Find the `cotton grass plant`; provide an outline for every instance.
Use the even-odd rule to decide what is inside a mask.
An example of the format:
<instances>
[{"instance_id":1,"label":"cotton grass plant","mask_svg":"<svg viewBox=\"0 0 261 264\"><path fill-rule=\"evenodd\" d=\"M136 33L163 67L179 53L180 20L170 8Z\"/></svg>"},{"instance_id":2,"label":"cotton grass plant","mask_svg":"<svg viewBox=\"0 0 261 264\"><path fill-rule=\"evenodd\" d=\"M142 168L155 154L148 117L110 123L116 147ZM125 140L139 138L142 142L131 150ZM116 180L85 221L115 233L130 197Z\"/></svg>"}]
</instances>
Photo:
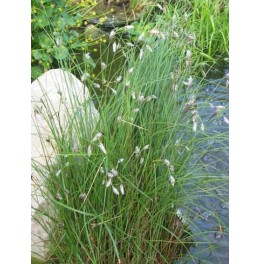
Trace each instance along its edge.
<instances>
[{"instance_id":1,"label":"cotton grass plant","mask_svg":"<svg viewBox=\"0 0 261 264\"><path fill-rule=\"evenodd\" d=\"M189 69L185 63L188 58L184 52L185 38L176 39L172 20L160 20L154 29L164 33L164 38L154 34L135 49L125 49L127 65L119 74L122 78L109 84L115 93L94 96L99 103L100 119L93 130L87 127L88 119L86 111L78 111L86 107L76 104L65 132L61 135L56 127L50 127L58 155L55 164L48 164L44 169L38 168L39 172L45 180L46 190L44 194L49 206L38 212L49 217L48 223L42 223L49 235L47 263L171 263L186 256L193 260L190 248L197 243L196 237L205 235L203 231L193 229L194 233L188 228L194 224L189 217L189 211L199 198L207 195L212 196L216 195L209 188L212 182L217 181L221 187L226 185L227 180L223 171L219 171L223 177L203 171L200 162L200 157L227 147L221 143L228 138L226 133L210 133L207 123L199 116L200 108L207 107L208 101L197 106L195 101L198 91L198 83L192 74L196 71L192 62ZM218 147L207 147L210 139L220 143ZM89 88L93 89L93 83L89 83ZM179 208L188 208L186 211ZM110 62L105 61L106 66ZM151 50L145 47L150 46Z\"/></svg>"},{"instance_id":2,"label":"cotton grass plant","mask_svg":"<svg viewBox=\"0 0 261 264\"><path fill-rule=\"evenodd\" d=\"M194 44L194 53L196 53L198 58L198 62L209 62L207 63L219 62L228 57L229 49L229 5L228 0L195 0L191 1L183 0L178 0L173 7L172 7L177 17L183 17L183 21L181 26L187 34L192 36L191 40Z\"/></svg>"}]
</instances>

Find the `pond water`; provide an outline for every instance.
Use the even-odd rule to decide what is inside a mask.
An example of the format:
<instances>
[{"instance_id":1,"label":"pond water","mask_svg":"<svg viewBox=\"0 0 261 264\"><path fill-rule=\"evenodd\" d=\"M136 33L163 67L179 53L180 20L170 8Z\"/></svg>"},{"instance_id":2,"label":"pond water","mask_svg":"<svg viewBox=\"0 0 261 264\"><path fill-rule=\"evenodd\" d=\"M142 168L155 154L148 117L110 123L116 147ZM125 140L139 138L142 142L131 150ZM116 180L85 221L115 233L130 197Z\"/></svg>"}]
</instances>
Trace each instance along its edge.
<instances>
[{"instance_id":1,"label":"pond water","mask_svg":"<svg viewBox=\"0 0 261 264\"><path fill-rule=\"evenodd\" d=\"M190 218L189 225L190 229L196 234L195 240L197 242L195 247L191 247L190 252L185 258L178 262L179 264L184 263L188 264L197 263L195 264L206 263L225 264L229 263L229 239L228 235L229 217L228 195L229 189L228 177L229 171L228 143L227 139L221 140L223 133L228 133L228 124L224 120L224 116L228 119L228 112L227 108L229 101L227 82L228 69L226 65L211 70L207 76L207 83L199 86L199 92L196 101L200 109L199 114L206 126L207 133L214 133L221 136L216 140L209 140L205 146L198 146L198 150L201 148L207 149L206 154L199 157L195 152L195 160L191 161L191 166L199 165L202 171L202 175L212 175L216 177L216 181L211 180L208 184L208 177L206 177L204 183L200 180L196 180L186 188L197 194L191 203L186 205L186 208L180 208L181 212ZM224 106L225 110L220 118L212 122L211 118L215 110L214 106ZM206 101L210 102L211 105L206 105Z\"/></svg>"},{"instance_id":2,"label":"pond water","mask_svg":"<svg viewBox=\"0 0 261 264\"><path fill-rule=\"evenodd\" d=\"M102 1L96 6L94 10L95 10L97 14L102 16L105 14L109 14L107 19L106 22L110 22L111 24L115 23L116 25L119 23L135 19L134 14L131 10L130 10L128 1L122 1L121 0L122 4L112 4L114 3L107 4Z\"/></svg>"}]
</instances>

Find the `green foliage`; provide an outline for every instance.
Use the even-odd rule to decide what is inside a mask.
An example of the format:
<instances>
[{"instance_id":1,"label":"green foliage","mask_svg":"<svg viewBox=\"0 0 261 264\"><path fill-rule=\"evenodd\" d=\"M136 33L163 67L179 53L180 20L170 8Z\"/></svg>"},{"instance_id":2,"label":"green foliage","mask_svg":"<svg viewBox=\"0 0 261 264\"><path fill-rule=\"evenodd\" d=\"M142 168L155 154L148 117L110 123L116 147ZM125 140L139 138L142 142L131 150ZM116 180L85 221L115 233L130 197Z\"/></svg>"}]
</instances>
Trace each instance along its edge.
<instances>
[{"instance_id":1,"label":"green foliage","mask_svg":"<svg viewBox=\"0 0 261 264\"><path fill-rule=\"evenodd\" d=\"M48 166L40 172L46 179L47 190L46 195L51 207L55 209L55 216L51 215L52 225L47 228L50 238L50 255L60 263L170 263L174 260L181 258L193 243L194 236L188 229L189 216L177 216L177 209L191 201L204 191L205 195L214 195L207 184L217 181L222 187L227 179L210 174L205 175L198 164L190 164L196 152L200 150L199 156L205 156L210 150L206 147L199 149L200 144L207 147L209 140L221 141L227 138L227 133L208 134L202 130L193 131L192 117L194 109L187 109L188 103L197 96L198 86L186 87L184 83L191 74L185 65L183 47L186 43L186 38L181 38L177 42L170 33L163 38L151 36L139 48L143 55L137 58L137 49L124 49L128 65L121 70L122 81L108 83L115 92L108 97L108 88L102 96L94 96L100 106L100 120L92 133L86 124L88 117L88 111L78 111L86 106L75 105L75 110L65 132L54 126L50 128L58 150L57 163L53 166ZM171 20L164 20L155 24L160 32L174 31ZM98 132L102 132L99 139L94 139ZM152 52L145 47L149 44L153 50ZM194 186L186 191L185 185ZM126 88L126 81L130 81L130 87ZM124 186L124 195L120 190ZM202 122L198 115L197 122ZM51 213L46 208L45 214ZM106 65L110 64L109 57ZM93 88L91 82L88 87ZM204 101L205 107L209 103ZM113 181L109 185L110 177ZM77 142L77 148L73 145ZM173 90L174 85L178 86Z\"/></svg>"},{"instance_id":2,"label":"green foliage","mask_svg":"<svg viewBox=\"0 0 261 264\"><path fill-rule=\"evenodd\" d=\"M184 24L182 25L183 29L192 32L196 36L194 44L197 53L199 57L199 61L209 61L213 62L218 59L222 59L228 57L229 49L229 9L228 0L194 0L190 1L184 0L177 0L176 3L176 12L179 17L183 17Z\"/></svg>"},{"instance_id":3,"label":"green foliage","mask_svg":"<svg viewBox=\"0 0 261 264\"><path fill-rule=\"evenodd\" d=\"M32 257L31 258L31 264L43 264L43 261L40 260L36 258Z\"/></svg>"},{"instance_id":4,"label":"green foliage","mask_svg":"<svg viewBox=\"0 0 261 264\"><path fill-rule=\"evenodd\" d=\"M32 57L32 79L36 78L43 72L51 68L53 63L66 59L74 50L84 49L89 44L85 42L83 35L79 33L79 27L81 27L84 16L82 10L84 10L85 14L91 14L91 9L94 4L89 2L90 3L84 2L85 6L81 5L74 6L67 1L61 0L49 1L51 0L32 0L31 10L32 16L31 23L32 21Z\"/></svg>"},{"instance_id":5,"label":"green foliage","mask_svg":"<svg viewBox=\"0 0 261 264\"><path fill-rule=\"evenodd\" d=\"M229 19L228 0L212 0L214 1L204 0L205 1L193 0L193 12L188 20L188 22L192 29L198 31L198 35L197 44L200 50L207 55L213 57L214 54L228 56L228 33Z\"/></svg>"},{"instance_id":6,"label":"green foliage","mask_svg":"<svg viewBox=\"0 0 261 264\"><path fill-rule=\"evenodd\" d=\"M43 214L49 215L51 224L45 227L50 237L50 257L61 263L171 263L172 260L181 258L193 243L194 236L188 229L189 215L177 216L177 209L181 206L188 207L188 212L193 211L188 203L196 203L196 199L202 195L215 197L214 191L224 187L227 183L226 172L220 170L220 175L203 172L204 163L199 158L211 153L215 160L215 152L228 150L224 141L229 140L226 132L208 132L209 122L205 124L205 129L194 129L193 118L197 118L197 122L202 122L201 117L193 111L209 107L207 99L199 105L194 104L201 83L193 75L193 85L186 85L188 78L198 71L201 60L211 60L220 53L226 56L227 42L227 12L215 13L211 5L193 1L177 1L179 4L149 23L143 21L133 24L134 28L126 30L132 35L133 42L138 42L135 49L122 45L126 60L125 67L119 70L111 81L105 78L103 70L96 76L88 77L88 88L94 90L95 83L103 83L106 89L101 96L93 96L99 105L100 119L93 132L85 124L89 120L88 111L81 111L85 106L75 105L73 115L66 129L61 131L59 127L52 126L52 120L48 120L53 139L58 153L55 165L48 164L44 169L37 168L38 172L46 179L47 190L44 194L55 214L46 207ZM35 60L45 62L56 60L63 60L68 71L80 66L71 64L71 50L78 45L77 41L70 43L70 37L78 37L76 32L61 21L61 30L58 30L54 22L47 24L39 13L40 19L37 24L35 37L40 48L34 49L32 55ZM97 62L85 54L83 58L85 73L91 74ZM105 54L102 60L110 72L113 59ZM107 186L112 169L117 170L117 175L113 177L112 185ZM36 77L42 69L37 65L31 68ZM58 14L67 20L73 25L72 17ZM93 140L98 131L103 133L99 140ZM191 50L192 56L185 56L187 50ZM220 142L218 147L208 142ZM113 81L121 74L121 81ZM120 186L124 186L124 195L120 191ZM172 183L170 179L171 174L176 181ZM106 150L106 155L101 148L101 143ZM142 41L137 40L144 33ZM47 7L52 2L46 0ZM47 46L51 52L45 52ZM55 12L48 9L46 13ZM58 38L61 45L56 44ZM208 236L204 233L196 235ZM39 28L40 20L43 26ZM167 165L165 159L171 164Z\"/></svg>"},{"instance_id":7,"label":"green foliage","mask_svg":"<svg viewBox=\"0 0 261 264\"><path fill-rule=\"evenodd\" d=\"M133 28L124 30L129 33L131 39L136 42L139 36L142 34L144 35L143 40L150 36L150 31L156 27L158 21L170 20L172 17L173 24L170 26L176 30L173 36L176 39L185 39L183 48L184 52L189 49L193 52L193 56L200 67L198 69L207 64L211 64L215 62L220 61L228 57L229 47L229 13L228 0L202 0L204 1L196 0L190 1L184 0L170 1L168 9L165 1L164 11L160 9L161 15L153 14L153 8L157 7L155 3L139 22L135 22L132 24ZM166 28L163 34L167 35L170 34L170 28Z\"/></svg>"}]
</instances>

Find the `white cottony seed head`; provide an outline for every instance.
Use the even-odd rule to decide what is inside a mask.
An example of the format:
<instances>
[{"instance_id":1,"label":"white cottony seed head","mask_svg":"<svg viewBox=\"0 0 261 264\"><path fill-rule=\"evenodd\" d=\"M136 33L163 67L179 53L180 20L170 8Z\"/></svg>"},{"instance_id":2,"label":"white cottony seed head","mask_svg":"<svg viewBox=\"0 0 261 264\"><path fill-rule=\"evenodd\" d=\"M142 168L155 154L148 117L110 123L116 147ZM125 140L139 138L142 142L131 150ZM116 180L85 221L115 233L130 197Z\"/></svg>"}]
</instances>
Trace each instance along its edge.
<instances>
[{"instance_id":1,"label":"white cottony seed head","mask_svg":"<svg viewBox=\"0 0 261 264\"><path fill-rule=\"evenodd\" d=\"M164 41L166 39L165 34L164 36L164 32L163 34L161 31L160 36Z\"/></svg>"},{"instance_id":2,"label":"white cottony seed head","mask_svg":"<svg viewBox=\"0 0 261 264\"><path fill-rule=\"evenodd\" d=\"M101 68L102 70L106 69L106 64L103 62L101 62Z\"/></svg>"},{"instance_id":3,"label":"white cottony seed head","mask_svg":"<svg viewBox=\"0 0 261 264\"><path fill-rule=\"evenodd\" d=\"M140 164L141 166L144 162L144 158L142 156L140 159Z\"/></svg>"},{"instance_id":4,"label":"white cottony seed head","mask_svg":"<svg viewBox=\"0 0 261 264\"><path fill-rule=\"evenodd\" d=\"M133 46L134 48L134 44L130 43L126 43L127 46L132 48Z\"/></svg>"},{"instance_id":5,"label":"white cottony seed head","mask_svg":"<svg viewBox=\"0 0 261 264\"><path fill-rule=\"evenodd\" d=\"M56 175L57 177L61 174L62 170L61 169L57 171Z\"/></svg>"},{"instance_id":6,"label":"white cottony seed head","mask_svg":"<svg viewBox=\"0 0 261 264\"><path fill-rule=\"evenodd\" d=\"M119 42L116 47L116 51L117 50L121 48L121 44Z\"/></svg>"},{"instance_id":7,"label":"white cottony seed head","mask_svg":"<svg viewBox=\"0 0 261 264\"><path fill-rule=\"evenodd\" d=\"M140 152L140 148L137 146L136 145L134 153L137 154L141 153Z\"/></svg>"},{"instance_id":8,"label":"white cottony seed head","mask_svg":"<svg viewBox=\"0 0 261 264\"><path fill-rule=\"evenodd\" d=\"M116 34L115 30L112 30L109 35L109 38L112 39Z\"/></svg>"},{"instance_id":9,"label":"white cottony seed head","mask_svg":"<svg viewBox=\"0 0 261 264\"><path fill-rule=\"evenodd\" d=\"M146 47L150 52L153 52L152 48L147 44Z\"/></svg>"},{"instance_id":10,"label":"white cottony seed head","mask_svg":"<svg viewBox=\"0 0 261 264\"><path fill-rule=\"evenodd\" d=\"M149 145L147 145L143 147L143 150L148 150L149 149Z\"/></svg>"},{"instance_id":11,"label":"white cottony seed head","mask_svg":"<svg viewBox=\"0 0 261 264\"><path fill-rule=\"evenodd\" d=\"M173 173L174 173L174 166L170 165L169 168L170 172Z\"/></svg>"},{"instance_id":12,"label":"white cottony seed head","mask_svg":"<svg viewBox=\"0 0 261 264\"><path fill-rule=\"evenodd\" d=\"M92 147L93 146L89 145L87 150L87 154L89 158L90 157L92 153Z\"/></svg>"},{"instance_id":13,"label":"white cottony seed head","mask_svg":"<svg viewBox=\"0 0 261 264\"><path fill-rule=\"evenodd\" d=\"M134 29L134 26L132 25L129 25L125 26L125 29L129 30L130 29Z\"/></svg>"},{"instance_id":14,"label":"white cottony seed head","mask_svg":"<svg viewBox=\"0 0 261 264\"><path fill-rule=\"evenodd\" d=\"M229 88L229 80L226 80L226 88Z\"/></svg>"},{"instance_id":15,"label":"white cottony seed head","mask_svg":"<svg viewBox=\"0 0 261 264\"><path fill-rule=\"evenodd\" d=\"M100 84L96 83L93 83L94 88L100 89Z\"/></svg>"},{"instance_id":16,"label":"white cottony seed head","mask_svg":"<svg viewBox=\"0 0 261 264\"><path fill-rule=\"evenodd\" d=\"M57 193L56 196L57 201L58 200L62 200L62 197L60 193Z\"/></svg>"},{"instance_id":17,"label":"white cottony seed head","mask_svg":"<svg viewBox=\"0 0 261 264\"><path fill-rule=\"evenodd\" d=\"M193 82L193 78L191 77L189 77L187 82L184 81L183 84L187 86L188 88L192 86Z\"/></svg>"},{"instance_id":18,"label":"white cottony seed head","mask_svg":"<svg viewBox=\"0 0 261 264\"><path fill-rule=\"evenodd\" d=\"M187 22L189 16L186 12L184 15L184 20Z\"/></svg>"},{"instance_id":19,"label":"white cottony seed head","mask_svg":"<svg viewBox=\"0 0 261 264\"><path fill-rule=\"evenodd\" d=\"M221 110L225 108L225 106L221 105L220 105L216 106L217 111L218 110Z\"/></svg>"},{"instance_id":20,"label":"white cottony seed head","mask_svg":"<svg viewBox=\"0 0 261 264\"><path fill-rule=\"evenodd\" d=\"M143 57L144 53L143 49L140 49L139 57L140 61Z\"/></svg>"},{"instance_id":21,"label":"white cottony seed head","mask_svg":"<svg viewBox=\"0 0 261 264\"><path fill-rule=\"evenodd\" d=\"M100 142L98 145L98 146L104 154L107 154L107 152L103 144Z\"/></svg>"},{"instance_id":22,"label":"white cottony seed head","mask_svg":"<svg viewBox=\"0 0 261 264\"><path fill-rule=\"evenodd\" d=\"M163 160L163 161L165 165L170 166L170 161L166 159Z\"/></svg>"},{"instance_id":23,"label":"white cottony seed head","mask_svg":"<svg viewBox=\"0 0 261 264\"><path fill-rule=\"evenodd\" d=\"M193 40L197 39L196 38L194 34L187 34L186 37L188 45L189 44L193 42Z\"/></svg>"},{"instance_id":24,"label":"white cottony seed head","mask_svg":"<svg viewBox=\"0 0 261 264\"><path fill-rule=\"evenodd\" d=\"M123 163L124 162L124 158L120 158L122 159L119 159L117 163L120 164L118 163Z\"/></svg>"},{"instance_id":25,"label":"white cottony seed head","mask_svg":"<svg viewBox=\"0 0 261 264\"><path fill-rule=\"evenodd\" d=\"M143 94L141 93L139 93L137 101L138 99L139 102L143 102L145 99Z\"/></svg>"},{"instance_id":26,"label":"white cottony seed head","mask_svg":"<svg viewBox=\"0 0 261 264\"><path fill-rule=\"evenodd\" d=\"M179 38L179 34L177 32L173 32L173 37L177 39Z\"/></svg>"},{"instance_id":27,"label":"white cottony seed head","mask_svg":"<svg viewBox=\"0 0 261 264\"><path fill-rule=\"evenodd\" d=\"M224 122L228 124L229 124L229 120L225 117L224 118Z\"/></svg>"},{"instance_id":28,"label":"white cottony seed head","mask_svg":"<svg viewBox=\"0 0 261 264\"><path fill-rule=\"evenodd\" d=\"M81 80L82 82L86 81L86 79L90 77L90 74L89 73L85 73L81 76Z\"/></svg>"},{"instance_id":29,"label":"white cottony seed head","mask_svg":"<svg viewBox=\"0 0 261 264\"><path fill-rule=\"evenodd\" d=\"M84 56L87 60L91 58L89 51L88 53L85 53Z\"/></svg>"},{"instance_id":30,"label":"white cottony seed head","mask_svg":"<svg viewBox=\"0 0 261 264\"><path fill-rule=\"evenodd\" d=\"M105 186L107 189L110 185L111 187L112 181L110 177L109 180L106 182Z\"/></svg>"},{"instance_id":31,"label":"white cottony seed head","mask_svg":"<svg viewBox=\"0 0 261 264\"><path fill-rule=\"evenodd\" d=\"M116 82L120 82L122 80L122 76L118 76L116 79Z\"/></svg>"},{"instance_id":32,"label":"white cottony seed head","mask_svg":"<svg viewBox=\"0 0 261 264\"><path fill-rule=\"evenodd\" d=\"M153 99L157 99L157 96L153 95L146 97L146 101L148 102L152 100Z\"/></svg>"},{"instance_id":33,"label":"white cottony seed head","mask_svg":"<svg viewBox=\"0 0 261 264\"><path fill-rule=\"evenodd\" d=\"M138 38L137 42L138 40L138 42L142 41L143 37L144 37L144 33L142 33Z\"/></svg>"},{"instance_id":34,"label":"white cottony seed head","mask_svg":"<svg viewBox=\"0 0 261 264\"><path fill-rule=\"evenodd\" d=\"M152 34L159 35L160 33L160 31L156 29L153 29L149 32Z\"/></svg>"},{"instance_id":35,"label":"white cottony seed head","mask_svg":"<svg viewBox=\"0 0 261 264\"><path fill-rule=\"evenodd\" d=\"M136 108L132 110L132 112L137 113L139 110L139 108Z\"/></svg>"},{"instance_id":36,"label":"white cottony seed head","mask_svg":"<svg viewBox=\"0 0 261 264\"><path fill-rule=\"evenodd\" d=\"M200 128L201 132L204 132L205 126L204 128L204 123L201 123L201 127Z\"/></svg>"},{"instance_id":37,"label":"white cottony seed head","mask_svg":"<svg viewBox=\"0 0 261 264\"><path fill-rule=\"evenodd\" d=\"M83 82L87 79L85 75L83 74L81 77L81 81Z\"/></svg>"},{"instance_id":38,"label":"white cottony seed head","mask_svg":"<svg viewBox=\"0 0 261 264\"><path fill-rule=\"evenodd\" d=\"M198 115L198 111L197 110L193 110L192 112L191 110L191 115L194 116Z\"/></svg>"},{"instance_id":39,"label":"white cottony seed head","mask_svg":"<svg viewBox=\"0 0 261 264\"><path fill-rule=\"evenodd\" d=\"M92 140L94 142L98 140L102 137L102 133L100 132L98 132L94 137Z\"/></svg>"},{"instance_id":40,"label":"white cottony seed head","mask_svg":"<svg viewBox=\"0 0 261 264\"><path fill-rule=\"evenodd\" d=\"M116 95L117 93L118 92L114 89L109 87L113 93L114 94Z\"/></svg>"},{"instance_id":41,"label":"white cottony seed head","mask_svg":"<svg viewBox=\"0 0 261 264\"><path fill-rule=\"evenodd\" d=\"M175 178L171 175L170 174L169 180L171 185L174 186L175 184Z\"/></svg>"},{"instance_id":42,"label":"white cottony seed head","mask_svg":"<svg viewBox=\"0 0 261 264\"><path fill-rule=\"evenodd\" d=\"M179 207L176 212L177 216L180 218L184 217L183 216L181 211Z\"/></svg>"},{"instance_id":43,"label":"white cottony seed head","mask_svg":"<svg viewBox=\"0 0 261 264\"><path fill-rule=\"evenodd\" d=\"M128 72L128 73L132 73L134 71L134 67L133 67L129 69Z\"/></svg>"},{"instance_id":44,"label":"white cottony seed head","mask_svg":"<svg viewBox=\"0 0 261 264\"><path fill-rule=\"evenodd\" d=\"M87 194L85 193L83 193L79 195L79 199L84 200L87 196Z\"/></svg>"},{"instance_id":45,"label":"white cottony seed head","mask_svg":"<svg viewBox=\"0 0 261 264\"><path fill-rule=\"evenodd\" d=\"M107 176L110 178L114 177L113 173L109 172L108 171Z\"/></svg>"},{"instance_id":46,"label":"white cottony seed head","mask_svg":"<svg viewBox=\"0 0 261 264\"><path fill-rule=\"evenodd\" d=\"M112 47L114 54L117 50L117 43L115 41L112 46Z\"/></svg>"},{"instance_id":47,"label":"white cottony seed head","mask_svg":"<svg viewBox=\"0 0 261 264\"><path fill-rule=\"evenodd\" d=\"M193 122L193 131L196 132L197 128L197 122Z\"/></svg>"},{"instance_id":48,"label":"white cottony seed head","mask_svg":"<svg viewBox=\"0 0 261 264\"><path fill-rule=\"evenodd\" d=\"M57 46L60 46L61 43L60 38L56 38L55 41Z\"/></svg>"},{"instance_id":49,"label":"white cottony seed head","mask_svg":"<svg viewBox=\"0 0 261 264\"><path fill-rule=\"evenodd\" d=\"M189 50L187 50L186 53L186 57L189 61L190 60L192 56L192 52Z\"/></svg>"},{"instance_id":50,"label":"white cottony seed head","mask_svg":"<svg viewBox=\"0 0 261 264\"><path fill-rule=\"evenodd\" d=\"M113 186L112 187L113 192L117 195L119 195L119 192L117 188Z\"/></svg>"},{"instance_id":51,"label":"white cottony seed head","mask_svg":"<svg viewBox=\"0 0 261 264\"><path fill-rule=\"evenodd\" d=\"M178 85L174 84L173 83L172 90L173 92L177 92L178 90Z\"/></svg>"},{"instance_id":52,"label":"white cottony seed head","mask_svg":"<svg viewBox=\"0 0 261 264\"><path fill-rule=\"evenodd\" d=\"M125 84L126 87L129 87L130 85L130 81L128 79Z\"/></svg>"},{"instance_id":53,"label":"white cottony seed head","mask_svg":"<svg viewBox=\"0 0 261 264\"><path fill-rule=\"evenodd\" d=\"M192 116L192 121L193 123L196 122L198 116L197 113L193 115ZM196 110L196 112L197 112L197 111Z\"/></svg>"},{"instance_id":54,"label":"white cottony seed head","mask_svg":"<svg viewBox=\"0 0 261 264\"><path fill-rule=\"evenodd\" d=\"M120 191L123 196L125 193L123 185L121 183L120 187Z\"/></svg>"},{"instance_id":55,"label":"white cottony seed head","mask_svg":"<svg viewBox=\"0 0 261 264\"><path fill-rule=\"evenodd\" d=\"M112 176L117 176L118 174L117 170L113 169L112 168L110 172L114 175Z\"/></svg>"},{"instance_id":56,"label":"white cottony seed head","mask_svg":"<svg viewBox=\"0 0 261 264\"><path fill-rule=\"evenodd\" d=\"M161 10L163 10L163 8L160 4L156 4L157 7Z\"/></svg>"}]
</instances>

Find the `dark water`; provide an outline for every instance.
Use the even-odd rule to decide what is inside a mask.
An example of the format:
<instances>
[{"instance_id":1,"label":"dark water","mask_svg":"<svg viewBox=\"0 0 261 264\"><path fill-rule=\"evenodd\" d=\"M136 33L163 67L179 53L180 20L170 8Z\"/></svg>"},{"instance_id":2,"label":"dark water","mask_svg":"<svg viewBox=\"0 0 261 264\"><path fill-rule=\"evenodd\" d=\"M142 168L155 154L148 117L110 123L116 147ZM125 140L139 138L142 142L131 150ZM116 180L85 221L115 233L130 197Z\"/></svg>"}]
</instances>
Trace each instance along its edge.
<instances>
[{"instance_id":1,"label":"dark water","mask_svg":"<svg viewBox=\"0 0 261 264\"><path fill-rule=\"evenodd\" d=\"M188 191L196 194L189 204L185 207L180 209L183 214L189 218L189 226L195 235L196 246L191 248L189 253L183 260L178 262L189 264L195 263L199 264L204 263L225 264L229 263L229 239L228 235L229 217L229 198L228 193L229 189L228 178L229 171L228 142L227 136L223 137L228 131L228 125L224 120L224 115L228 120L228 106L229 100L227 82L227 75L228 71L227 66L222 66L215 69L211 70L207 76L207 83L199 84L199 92L196 101L199 108L199 114L205 124L205 132L208 134L214 134L218 137L209 139L206 144L197 146L202 154L202 149L206 150L204 156L198 156L196 152L193 162L191 160L191 165L195 170L195 166L200 166L202 175L207 175L201 180L196 180L187 187ZM216 109L215 106L221 106L225 107L222 113L219 117L211 118ZM214 176L216 180L210 179L209 176ZM208 105L209 101L212 105Z\"/></svg>"}]
</instances>

